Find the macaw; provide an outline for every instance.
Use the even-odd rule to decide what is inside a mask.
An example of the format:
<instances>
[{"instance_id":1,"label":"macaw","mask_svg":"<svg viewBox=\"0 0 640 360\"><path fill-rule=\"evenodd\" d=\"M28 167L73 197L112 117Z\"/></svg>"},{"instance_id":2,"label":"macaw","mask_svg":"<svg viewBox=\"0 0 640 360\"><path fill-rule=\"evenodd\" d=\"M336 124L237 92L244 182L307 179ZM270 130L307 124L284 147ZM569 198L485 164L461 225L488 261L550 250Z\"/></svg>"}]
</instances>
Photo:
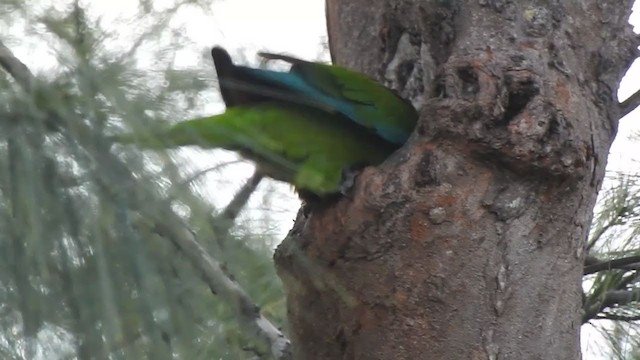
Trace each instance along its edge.
<instances>
[{"instance_id":1,"label":"macaw","mask_svg":"<svg viewBox=\"0 0 640 360\"><path fill-rule=\"evenodd\" d=\"M268 60L280 60L292 64L288 72L277 71L234 65L228 53L222 47L214 47L211 53L217 73L222 97L227 106L247 106L266 101L274 101L308 106L328 112L342 114L345 118L359 125L363 132L370 132L399 148L408 138L416 125L418 114L410 102L398 96L392 91L366 76L343 67L310 62L283 55L260 53L262 57Z\"/></svg>"},{"instance_id":2,"label":"macaw","mask_svg":"<svg viewBox=\"0 0 640 360\"><path fill-rule=\"evenodd\" d=\"M267 176L293 184L303 200L325 198L341 193L345 172L360 166L375 165L385 160L397 148L379 137L363 131L339 113L330 113L311 107L293 104L283 105L277 102L264 102L251 107L230 107L222 114L180 122L153 130L148 134L124 134L115 136L111 139L122 144L134 143L148 149L164 149L192 145L208 148L221 148L238 152L244 157L255 162L259 170Z\"/></svg>"}]
</instances>

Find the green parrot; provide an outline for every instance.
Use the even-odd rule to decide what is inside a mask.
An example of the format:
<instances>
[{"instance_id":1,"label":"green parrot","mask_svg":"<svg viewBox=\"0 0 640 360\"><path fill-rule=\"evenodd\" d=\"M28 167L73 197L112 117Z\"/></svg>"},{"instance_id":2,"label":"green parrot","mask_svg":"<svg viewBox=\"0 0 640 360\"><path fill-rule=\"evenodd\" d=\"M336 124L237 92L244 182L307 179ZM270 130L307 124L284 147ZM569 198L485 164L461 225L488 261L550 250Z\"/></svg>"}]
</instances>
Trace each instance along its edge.
<instances>
[{"instance_id":1,"label":"green parrot","mask_svg":"<svg viewBox=\"0 0 640 360\"><path fill-rule=\"evenodd\" d=\"M164 149L192 145L208 148L221 148L238 152L244 157L255 162L259 170L265 175L294 185L302 199L308 202L320 198L326 198L341 192L346 171L363 166L380 164L397 148L371 133L361 131L359 127L340 114L333 114L308 106L270 102L264 102L250 107L230 107L222 114L180 122L153 130L147 134L121 134L111 139L122 144L134 143L148 149Z\"/></svg>"},{"instance_id":2,"label":"green parrot","mask_svg":"<svg viewBox=\"0 0 640 360\"><path fill-rule=\"evenodd\" d=\"M214 47L211 51L219 81L221 94L227 107L223 114L185 121L169 126L162 126L143 137L135 134L115 135L114 141L122 143L135 143L148 149L162 149L193 145L205 148L221 148L238 152L244 157L255 162L259 171L268 176L294 185L301 198L307 202L345 192L345 184L349 186L355 171L365 166L379 164L407 141L417 121L417 113L411 104L388 89L365 76L341 67L313 63L281 55L261 54L265 59L285 61L292 64L288 73L234 65L228 53L220 47Z\"/></svg>"},{"instance_id":3,"label":"green parrot","mask_svg":"<svg viewBox=\"0 0 640 360\"><path fill-rule=\"evenodd\" d=\"M312 107L331 113L338 113L361 127L363 132L370 132L399 148L404 144L414 129L419 115L410 102L398 96L394 92L362 74L350 70L343 67L310 62L283 55L260 53L262 57L268 60L281 60L291 64L289 72L267 70L234 65L228 53L222 47L214 47L211 52L218 78L223 99L228 107L237 106L247 106L266 101L277 101L283 103L290 103Z\"/></svg>"}]
</instances>

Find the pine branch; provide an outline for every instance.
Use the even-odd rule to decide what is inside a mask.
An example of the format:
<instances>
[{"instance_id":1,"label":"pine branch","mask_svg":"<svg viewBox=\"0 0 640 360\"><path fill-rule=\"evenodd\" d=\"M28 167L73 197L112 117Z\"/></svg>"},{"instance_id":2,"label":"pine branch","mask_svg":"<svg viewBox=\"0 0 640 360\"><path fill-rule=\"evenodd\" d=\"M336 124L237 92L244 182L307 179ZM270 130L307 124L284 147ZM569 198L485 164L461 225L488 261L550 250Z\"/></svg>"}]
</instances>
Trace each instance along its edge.
<instances>
[{"instance_id":1,"label":"pine branch","mask_svg":"<svg viewBox=\"0 0 640 360\"><path fill-rule=\"evenodd\" d=\"M629 316L613 314L609 313L603 313L595 317L595 319L603 319L615 321L620 321L631 322L640 320L640 314L638 315Z\"/></svg>"},{"instance_id":2,"label":"pine branch","mask_svg":"<svg viewBox=\"0 0 640 360\"><path fill-rule=\"evenodd\" d=\"M74 121L72 131L65 132L66 136L74 135L70 140L78 143L90 156L89 160L93 164L91 168L95 182L107 192L119 198L126 198L128 204L140 213L145 220L150 222L155 229L164 234L188 257L191 263L200 273L203 279L213 292L217 294L234 310L237 320L263 344L269 348L275 359L284 360L291 358L289 340L269 321L260 314L259 309L250 299L244 290L235 282L226 276L220 265L198 242L193 234L166 202L161 201L143 184L138 182L123 162L109 151L109 145L102 141L96 142L96 134L83 121ZM25 91L29 91L36 80L26 66L13 55L14 54L0 42L0 64L16 81ZM74 115L70 112L63 114L57 109L40 109L63 119Z\"/></svg>"},{"instance_id":3,"label":"pine branch","mask_svg":"<svg viewBox=\"0 0 640 360\"><path fill-rule=\"evenodd\" d=\"M615 288L615 289L620 290L625 290L628 288L640 278L640 273L637 271L633 272L631 272L627 274L625 274L626 276L621 279Z\"/></svg>"},{"instance_id":4,"label":"pine branch","mask_svg":"<svg viewBox=\"0 0 640 360\"><path fill-rule=\"evenodd\" d=\"M14 56L10 49L6 47L0 39L0 66L6 70L25 91L29 93L33 91L35 80L33 75L26 65Z\"/></svg>"},{"instance_id":5,"label":"pine branch","mask_svg":"<svg viewBox=\"0 0 640 360\"><path fill-rule=\"evenodd\" d=\"M204 175L212 171L220 170L225 167L233 164L242 163L242 160L236 159L238 160L233 160L220 163L210 167L200 170L188 175L187 178L179 182L180 185L188 185L194 182L199 178Z\"/></svg>"},{"instance_id":6,"label":"pine branch","mask_svg":"<svg viewBox=\"0 0 640 360\"><path fill-rule=\"evenodd\" d=\"M0 65L18 84L26 93L33 97L36 93L44 90L27 66L14 55L9 48L8 49L0 39ZM42 122L49 131L58 131L60 127L61 119L54 111L47 110L40 114L39 115Z\"/></svg>"},{"instance_id":7,"label":"pine branch","mask_svg":"<svg viewBox=\"0 0 640 360\"><path fill-rule=\"evenodd\" d=\"M583 307L584 311L582 322L585 323L590 320L596 318L605 308L614 306L619 307L626 305L632 302L636 302L640 300L640 289L630 289L628 290L612 290L607 292L600 300L596 299L592 302L587 304Z\"/></svg>"},{"instance_id":8,"label":"pine branch","mask_svg":"<svg viewBox=\"0 0 640 360\"><path fill-rule=\"evenodd\" d=\"M253 335L259 338L269 345L273 356L277 359L290 359L290 342L274 325L260 314L260 308L251 301L245 291L234 281L227 277L220 263L207 253L197 240L192 232L183 224L181 220L171 212L159 217L165 221L155 221L154 226L158 234L168 237L187 257L195 268L200 272L203 279L214 293L224 299L234 310L241 323L253 331Z\"/></svg>"}]
</instances>

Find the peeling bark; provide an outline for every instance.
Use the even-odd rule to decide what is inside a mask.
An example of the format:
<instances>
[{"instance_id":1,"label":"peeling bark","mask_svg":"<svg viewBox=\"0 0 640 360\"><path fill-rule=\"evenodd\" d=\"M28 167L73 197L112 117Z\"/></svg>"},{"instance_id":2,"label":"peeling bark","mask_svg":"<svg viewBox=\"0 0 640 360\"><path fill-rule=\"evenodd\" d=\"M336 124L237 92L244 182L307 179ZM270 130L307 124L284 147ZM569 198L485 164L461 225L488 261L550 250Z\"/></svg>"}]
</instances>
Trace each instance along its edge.
<instances>
[{"instance_id":1,"label":"peeling bark","mask_svg":"<svg viewBox=\"0 0 640 360\"><path fill-rule=\"evenodd\" d=\"M327 0L330 45L334 62L362 71L395 88L420 108L421 120L410 142L379 167L367 168L359 177L352 197L341 199L335 206L298 217L293 228L274 256L286 289L295 359L580 359L579 340L583 251L592 211L619 116L615 94L619 81L635 56L636 39L627 23L633 1L441 1Z\"/></svg>"}]
</instances>

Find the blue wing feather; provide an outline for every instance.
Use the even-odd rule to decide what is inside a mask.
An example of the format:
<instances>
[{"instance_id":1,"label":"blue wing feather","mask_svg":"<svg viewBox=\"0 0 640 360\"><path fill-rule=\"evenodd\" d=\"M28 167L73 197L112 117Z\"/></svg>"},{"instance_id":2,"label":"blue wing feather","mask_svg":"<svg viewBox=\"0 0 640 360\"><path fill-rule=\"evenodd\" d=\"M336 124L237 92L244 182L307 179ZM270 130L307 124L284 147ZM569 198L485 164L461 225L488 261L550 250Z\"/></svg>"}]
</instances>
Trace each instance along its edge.
<instances>
[{"instance_id":1,"label":"blue wing feather","mask_svg":"<svg viewBox=\"0 0 640 360\"><path fill-rule=\"evenodd\" d=\"M341 113L360 125L366 127L388 141L398 144L404 143L410 134L390 124L388 126L379 124L375 127L363 121L362 117L357 114L353 101L340 99L325 93L311 84L305 79L298 74L268 70L244 67L244 70L261 79L279 84L291 89L299 92L312 99L323 107L329 108ZM374 104L357 103L360 105L366 105L371 106L374 111Z\"/></svg>"}]
</instances>

